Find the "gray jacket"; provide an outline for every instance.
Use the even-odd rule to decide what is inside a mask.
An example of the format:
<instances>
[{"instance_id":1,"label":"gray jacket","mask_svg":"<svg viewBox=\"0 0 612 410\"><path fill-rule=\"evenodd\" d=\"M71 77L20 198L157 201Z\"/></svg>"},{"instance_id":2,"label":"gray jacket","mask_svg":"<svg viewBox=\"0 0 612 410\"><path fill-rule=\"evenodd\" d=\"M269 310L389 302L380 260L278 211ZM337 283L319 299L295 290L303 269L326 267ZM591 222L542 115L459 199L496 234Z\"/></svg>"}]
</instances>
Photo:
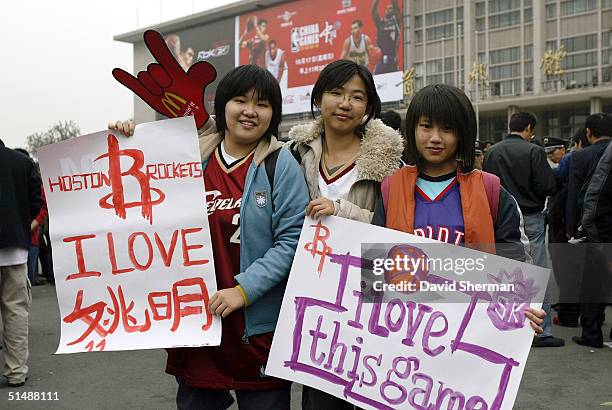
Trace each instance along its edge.
<instances>
[{"instance_id":1,"label":"gray jacket","mask_svg":"<svg viewBox=\"0 0 612 410\"><path fill-rule=\"evenodd\" d=\"M395 172L401 166L401 157L403 150L403 140L400 133L385 125L380 119L374 119L367 124L356 163L357 173L357 180L350 189L346 200L342 199L335 202L335 216L370 223L377 200L380 195L380 182L387 176ZM292 143L287 146L298 152L301 159L301 164L309 190L310 199L321 197L318 185L319 177L319 166L323 149L323 142L322 137L324 129L322 120L318 119L310 123L294 126L289 133L289 137Z\"/></svg>"}]
</instances>

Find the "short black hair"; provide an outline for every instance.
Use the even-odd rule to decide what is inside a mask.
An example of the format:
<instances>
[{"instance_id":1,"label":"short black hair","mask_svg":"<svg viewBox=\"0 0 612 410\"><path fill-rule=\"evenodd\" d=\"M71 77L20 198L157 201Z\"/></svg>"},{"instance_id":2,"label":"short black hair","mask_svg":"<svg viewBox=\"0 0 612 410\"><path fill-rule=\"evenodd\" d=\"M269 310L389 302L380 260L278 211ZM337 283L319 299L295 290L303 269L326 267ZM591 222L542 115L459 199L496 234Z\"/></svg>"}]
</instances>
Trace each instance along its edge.
<instances>
[{"instance_id":1,"label":"short black hair","mask_svg":"<svg viewBox=\"0 0 612 410\"><path fill-rule=\"evenodd\" d=\"M384 124L394 129L395 130L400 131L401 129L401 118L400 114L392 110L388 110L381 113L380 118Z\"/></svg>"},{"instance_id":2,"label":"short black hair","mask_svg":"<svg viewBox=\"0 0 612 410\"><path fill-rule=\"evenodd\" d=\"M531 125L531 129L534 130L537 122L537 118L533 113L527 112L519 112L512 115L509 124L509 130L512 134L512 132L521 132L525 130L527 126Z\"/></svg>"},{"instance_id":3,"label":"short black hair","mask_svg":"<svg viewBox=\"0 0 612 410\"><path fill-rule=\"evenodd\" d=\"M277 42L277 41L273 39L269 40L268 44L269 46L273 44L275 44L276 46Z\"/></svg>"},{"instance_id":4,"label":"short black hair","mask_svg":"<svg viewBox=\"0 0 612 410\"><path fill-rule=\"evenodd\" d=\"M608 136L612 136L612 117L610 114L602 113L597 113L591 115L586 118L585 124L585 128L588 128L591 132L592 136L597 137Z\"/></svg>"},{"instance_id":5,"label":"short black hair","mask_svg":"<svg viewBox=\"0 0 612 410\"><path fill-rule=\"evenodd\" d=\"M353 76L358 75L363 81L365 85L367 98L366 113L367 117L365 121L357 128L356 132L361 136L365 130L366 124L373 118L379 118L381 110L381 102L372 75L366 67L349 60L337 60L327 65L321 72L313 88L311 98L311 114L315 119L315 108L320 105L324 92L332 90L341 87L350 80Z\"/></svg>"},{"instance_id":6,"label":"short black hair","mask_svg":"<svg viewBox=\"0 0 612 410\"><path fill-rule=\"evenodd\" d=\"M266 19L262 18L263 19L259 19L257 25L260 26L260 25L265 23L267 26L268 22Z\"/></svg>"},{"instance_id":7,"label":"short black hair","mask_svg":"<svg viewBox=\"0 0 612 410\"><path fill-rule=\"evenodd\" d=\"M411 101L406 113L407 158L409 163L421 167L421 160L416 147L415 130L421 118L425 116L432 124L448 127L454 131L458 138L458 143L456 155L457 160L461 162L462 172L470 172L474 168L475 147L476 133L477 135L476 116L472 104L464 92L459 88L443 84L433 84L425 87L415 94Z\"/></svg>"},{"instance_id":8,"label":"short black hair","mask_svg":"<svg viewBox=\"0 0 612 410\"><path fill-rule=\"evenodd\" d=\"M14 148L14 151L16 151L24 155L30 159L30 155L28 151L26 149L22 148Z\"/></svg>"},{"instance_id":9,"label":"short black hair","mask_svg":"<svg viewBox=\"0 0 612 410\"><path fill-rule=\"evenodd\" d=\"M586 129L584 128L580 128L574 135L572 139L572 144L576 144L580 143L582 148L591 145L587 138L586 133Z\"/></svg>"},{"instance_id":10,"label":"short black hair","mask_svg":"<svg viewBox=\"0 0 612 410\"><path fill-rule=\"evenodd\" d=\"M278 136L278 130L282 117L282 97L280 87L277 81L269 71L256 65L242 65L231 70L222 78L217 87L214 104L215 110L215 121L218 132L223 136L227 127L225 116L225 107L228 101L238 96L246 95L250 90L254 89L259 100L266 100L272 107L273 113L269 128L265 132L263 137L269 138L272 135Z\"/></svg>"},{"instance_id":11,"label":"short black hair","mask_svg":"<svg viewBox=\"0 0 612 410\"><path fill-rule=\"evenodd\" d=\"M356 24L361 28L363 27L363 23L361 19L356 19L358 20L354 20L351 24L352 26L352 24Z\"/></svg>"}]
</instances>

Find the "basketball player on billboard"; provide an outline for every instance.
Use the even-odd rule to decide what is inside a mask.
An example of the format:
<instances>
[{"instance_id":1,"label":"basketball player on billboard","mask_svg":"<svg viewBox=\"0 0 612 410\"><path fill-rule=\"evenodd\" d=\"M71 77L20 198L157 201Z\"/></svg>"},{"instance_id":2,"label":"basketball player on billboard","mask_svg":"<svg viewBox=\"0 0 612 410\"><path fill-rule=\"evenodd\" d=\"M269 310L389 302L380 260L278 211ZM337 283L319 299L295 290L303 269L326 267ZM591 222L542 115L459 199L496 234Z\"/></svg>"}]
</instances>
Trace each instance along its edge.
<instances>
[{"instance_id":1,"label":"basketball player on billboard","mask_svg":"<svg viewBox=\"0 0 612 410\"><path fill-rule=\"evenodd\" d=\"M369 63L369 49L372 45L371 38L362 32L363 24L362 20L356 20L351 23L351 35L344 41L341 59L346 59L367 67Z\"/></svg>"},{"instance_id":2,"label":"basketball player on billboard","mask_svg":"<svg viewBox=\"0 0 612 410\"><path fill-rule=\"evenodd\" d=\"M381 51L381 61L377 63L374 70L374 74L379 74L398 71L397 51L401 36L401 23L402 19L401 12L397 0L390 0L391 2L385 9L385 15L381 18L378 12L379 0L374 0L372 7L372 18L377 30L377 37L376 42Z\"/></svg>"},{"instance_id":3,"label":"basketball player on billboard","mask_svg":"<svg viewBox=\"0 0 612 410\"><path fill-rule=\"evenodd\" d=\"M248 48L250 51L249 60L249 64L254 64L264 68L266 67L265 60L265 55L267 43L269 39L269 35L266 32L268 24L267 19L262 19L258 20L257 16L249 16L246 27L239 40L240 48ZM243 40L252 30L255 30L253 37L248 40Z\"/></svg>"},{"instance_id":4,"label":"basketball player on billboard","mask_svg":"<svg viewBox=\"0 0 612 410\"><path fill-rule=\"evenodd\" d=\"M283 90L287 90L287 64L285 58L285 50L278 48L276 40L273 39L268 42L268 48L265 53L265 64L266 68L277 80Z\"/></svg>"}]
</instances>

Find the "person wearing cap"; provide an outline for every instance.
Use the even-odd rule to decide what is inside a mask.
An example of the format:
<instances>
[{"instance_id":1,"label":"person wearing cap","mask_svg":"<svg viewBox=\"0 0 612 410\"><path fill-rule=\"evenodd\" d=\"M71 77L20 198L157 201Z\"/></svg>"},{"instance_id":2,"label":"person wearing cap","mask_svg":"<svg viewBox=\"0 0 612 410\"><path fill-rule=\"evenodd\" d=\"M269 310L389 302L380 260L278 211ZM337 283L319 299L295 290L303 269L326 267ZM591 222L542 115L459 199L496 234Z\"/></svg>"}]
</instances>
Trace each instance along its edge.
<instances>
[{"instance_id":1,"label":"person wearing cap","mask_svg":"<svg viewBox=\"0 0 612 410\"><path fill-rule=\"evenodd\" d=\"M561 160L564 156L566 152L565 141L559 138L553 137L545 137L543 140L544 145L547 156L548 163L552 169L556 169L558 167Z\"/></svg>"},{"instance_id":2,"label":"person wearing cap","mask_svg":"<svg viewBox=\"0 0 612 410\"><path fill-rule=\"evenodd\" d=\"M483 168L484 154L483 147L484 143L479 140L475 140L475 155L474 168L480 170L484 169Z\"/></svg>"}]
</instances>

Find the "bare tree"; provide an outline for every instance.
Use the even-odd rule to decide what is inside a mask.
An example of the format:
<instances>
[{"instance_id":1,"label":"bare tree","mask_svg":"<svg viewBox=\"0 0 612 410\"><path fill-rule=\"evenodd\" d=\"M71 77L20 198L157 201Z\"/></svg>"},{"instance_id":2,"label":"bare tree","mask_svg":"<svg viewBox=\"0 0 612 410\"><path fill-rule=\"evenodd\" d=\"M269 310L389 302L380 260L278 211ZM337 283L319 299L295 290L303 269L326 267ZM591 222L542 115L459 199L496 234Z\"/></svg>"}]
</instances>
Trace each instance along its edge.
<instances>
[{"instance_id":1,"label":"bare tree","mask_svg":"<svg viewBox=\"0 0 612 410\"><path fill-rule=\"evenodd\" d=\"M71 121L60 121L46 131L32 134L27 137L27 143L29 151L35 156L38 149L43 146L75 137L80 135L80 128L74 121L70 120Z\"/></svg>"}]
</instances>

